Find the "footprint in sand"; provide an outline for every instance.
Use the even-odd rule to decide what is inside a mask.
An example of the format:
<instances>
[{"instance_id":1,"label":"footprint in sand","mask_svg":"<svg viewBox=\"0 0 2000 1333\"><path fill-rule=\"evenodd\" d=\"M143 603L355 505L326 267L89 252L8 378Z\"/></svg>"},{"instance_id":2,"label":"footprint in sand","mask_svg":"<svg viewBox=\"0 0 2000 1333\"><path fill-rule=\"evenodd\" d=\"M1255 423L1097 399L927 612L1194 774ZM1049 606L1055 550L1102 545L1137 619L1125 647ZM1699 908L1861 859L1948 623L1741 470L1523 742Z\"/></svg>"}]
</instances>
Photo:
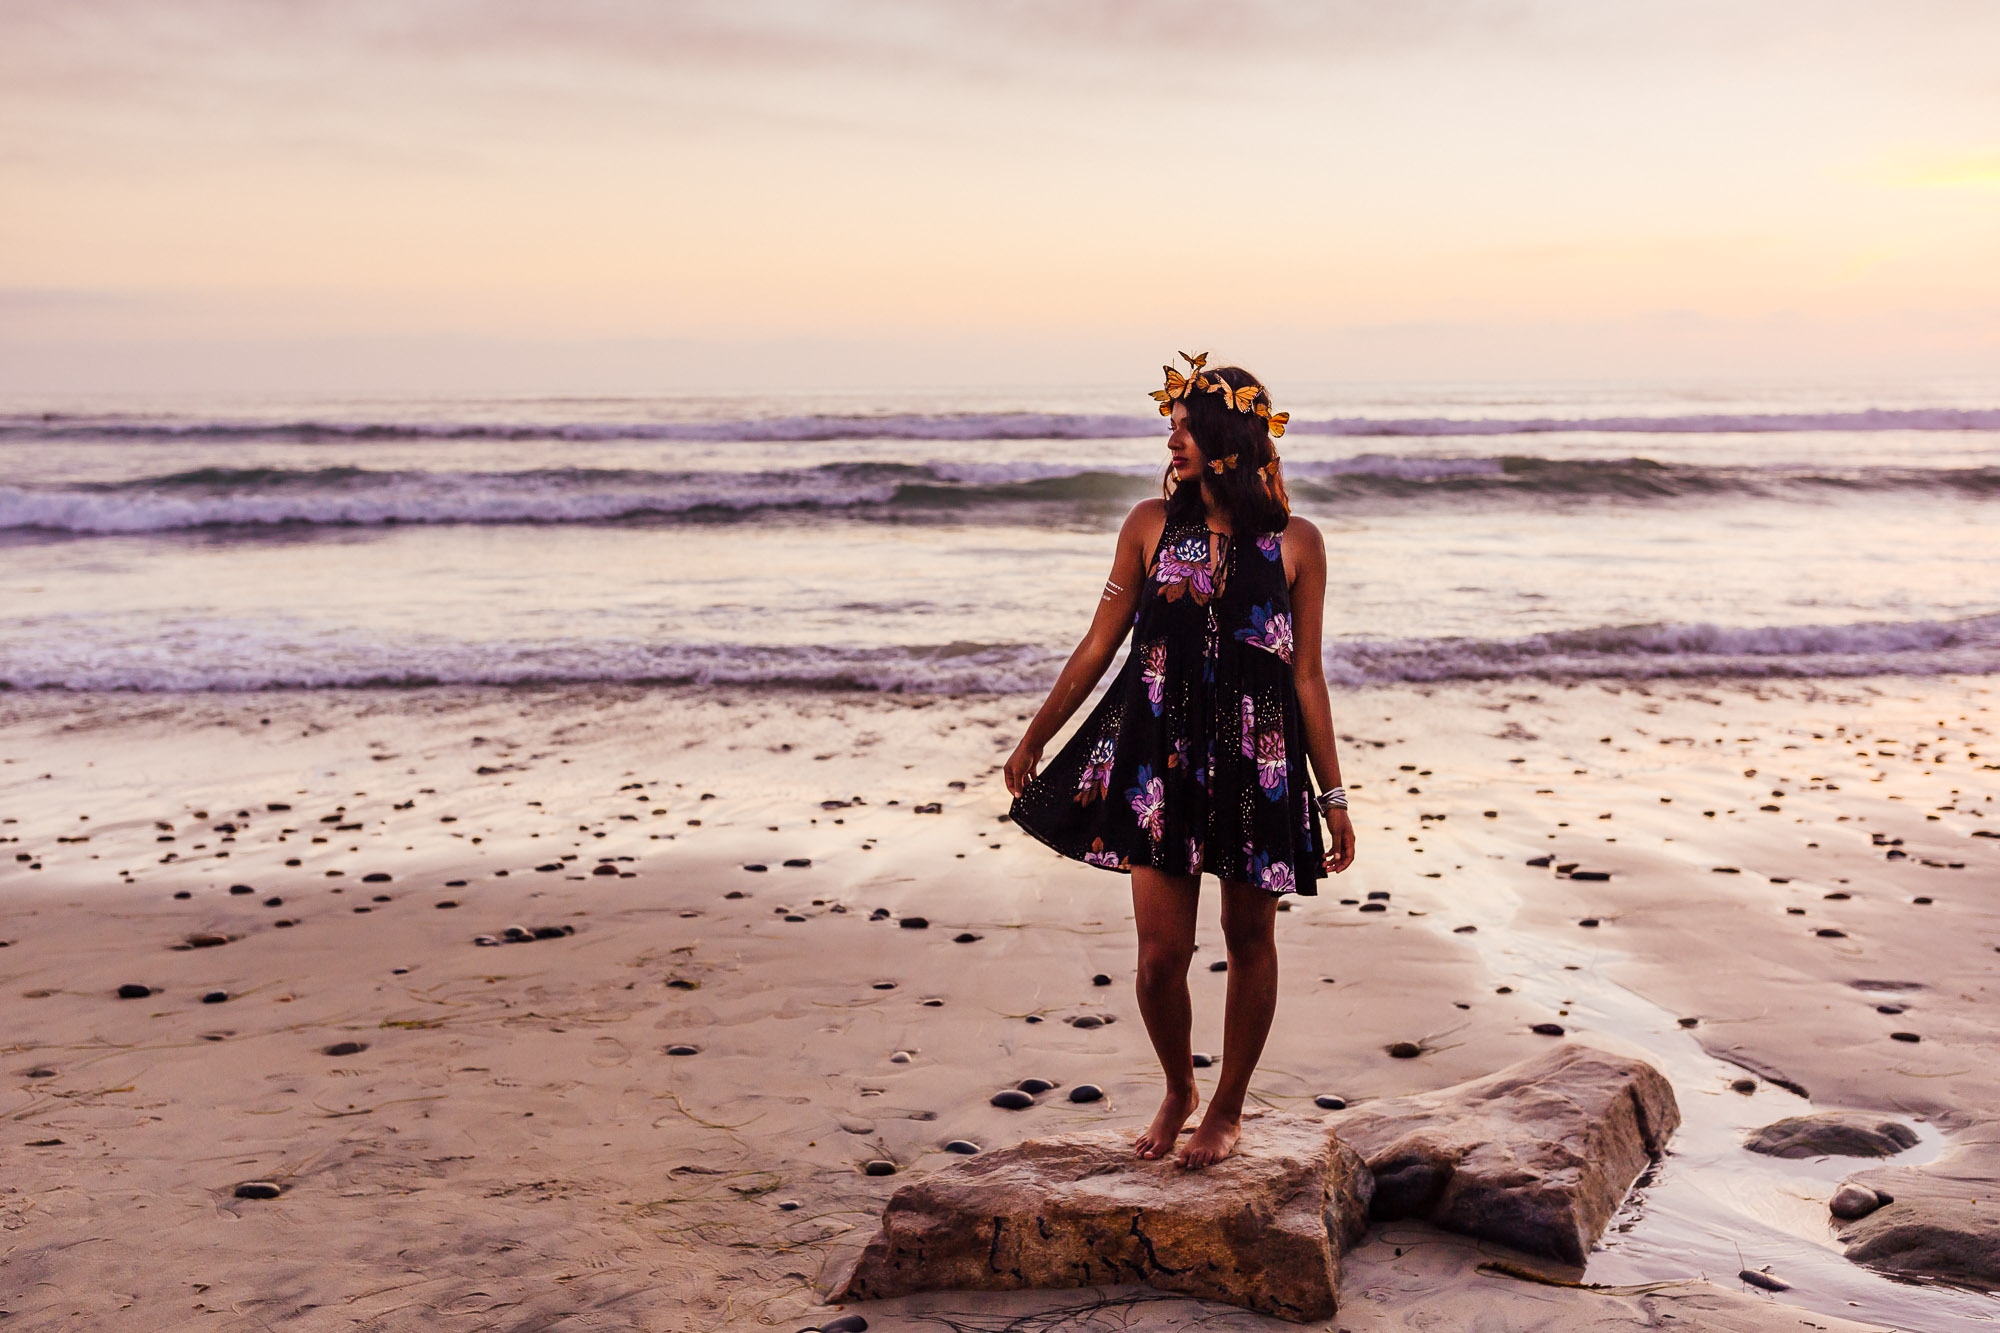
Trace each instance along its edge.
<instances>
[{"instance_id":1,"label":"footprint in sand","mask_svg":"<svg viewBox=\"0 0 2000 1333\"><path fill-rule=\"evenodd\" d=\"M613 1067L627 1063L631 1057L631 1052L625 1043L613 1037L601 1036L594 1040L589 1062L593 1067L604 1068Z\"/></svg>"}]
</instances>

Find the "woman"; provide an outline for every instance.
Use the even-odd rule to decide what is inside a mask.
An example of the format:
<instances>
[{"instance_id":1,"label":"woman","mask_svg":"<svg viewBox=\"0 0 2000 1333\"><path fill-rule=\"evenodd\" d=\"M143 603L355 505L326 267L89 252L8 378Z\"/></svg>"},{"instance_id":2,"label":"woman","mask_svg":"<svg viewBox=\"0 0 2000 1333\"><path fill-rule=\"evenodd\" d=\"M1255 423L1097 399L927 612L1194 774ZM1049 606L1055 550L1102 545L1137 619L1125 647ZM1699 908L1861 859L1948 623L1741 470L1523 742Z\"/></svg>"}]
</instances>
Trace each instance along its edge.
<instances>
[{"instance_id":1,"label":"woman","mask_svg":"<svg viewBox=\"0 0 2000 1333\"><path fill-rule=\"evenodd\" d=\"M1313 523L1292 515L1271 437L1282 435L1288 414L1273 414L1266 388L1240 367L1205 368L1206 356L1183 355L1189 374L1167 367L1167 386L1153 395L1172 423L1162 499L1142 501L1127 515L1096 616L1005 766L1015 823L1065 856L1130 875L1138 937L1137 999L1167 1083L1162 1105L1134 1148L1145 1159L1167 1155L1196 1109L1187 973L1194 947L1200 876L1205 871L1221 880L1221 919L1229 956L1223 1064L1212 1103L1178 1157L1185 1166L1203 1167L1230 1155L1239 1137L1243 1100L1271 1024L1276 998L1275 910L1283 893L1314 894L1322 874L1346 869L1355 855L1319 648L1326 571L1323 538ZM1037 772L1043 747L1093 689L1130 630L1134 646L1113 685L1044 773ZM1326 790L1315 797L1306 760Z\"/></svg>"}]
</instances>

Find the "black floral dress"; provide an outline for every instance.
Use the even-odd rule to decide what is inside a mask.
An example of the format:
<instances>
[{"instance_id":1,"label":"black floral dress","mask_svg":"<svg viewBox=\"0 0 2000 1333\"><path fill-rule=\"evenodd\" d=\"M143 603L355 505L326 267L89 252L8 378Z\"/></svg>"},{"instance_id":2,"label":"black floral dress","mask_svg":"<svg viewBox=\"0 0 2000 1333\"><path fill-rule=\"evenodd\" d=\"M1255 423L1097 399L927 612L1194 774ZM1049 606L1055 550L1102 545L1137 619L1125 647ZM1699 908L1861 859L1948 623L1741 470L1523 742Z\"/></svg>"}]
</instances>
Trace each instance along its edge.
<instances>
[{"instance_id":1,"label":"black floral dress","mask_svg":"<svg viewBox=\"0 0 2000 1333\"><path fill-rule=\"evenodd\" d=\"M1094 710L1010 807L1014 823L1065 856L1119 872L1144 865L1179 874L1207 873L1281 893L1316 894L1326 848L1315 809L1293 670L1292 616L1279 533L1264 533L1241 545L1196 519L1167 525L1139 594L1127 659Z\"/></svg>"}]
</instances>

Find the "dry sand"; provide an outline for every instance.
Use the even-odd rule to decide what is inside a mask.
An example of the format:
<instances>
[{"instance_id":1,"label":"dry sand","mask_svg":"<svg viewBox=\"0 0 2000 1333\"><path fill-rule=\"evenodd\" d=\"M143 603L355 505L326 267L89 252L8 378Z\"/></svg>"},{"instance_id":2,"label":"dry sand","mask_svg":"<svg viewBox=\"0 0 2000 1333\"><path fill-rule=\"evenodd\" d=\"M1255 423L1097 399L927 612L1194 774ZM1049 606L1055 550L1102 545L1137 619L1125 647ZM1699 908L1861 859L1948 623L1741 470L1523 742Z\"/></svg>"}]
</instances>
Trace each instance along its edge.
<instances>
[{"instance_id":1,"label":"dry sand","mask_svg":"<svg viewBox=\"0 0 2000 1333\"><path fill-rule=\"evenodd\" d=\"M863 1175L870 1159L932 1171L954 1137L991 1147L1071 1127L1145 1124L1158 1092L1131 993L1133 938L1123 877L1062 860L1009 826L999 766L1037 700L581 688L212 696L0 695L0 1039L5 1049L0 1306L7 1329L801 1329L834 1314L819 1299L854 1256L898 1178ZM1279 917L1283 998L1253 1099L1297 1111L1323 1092L1358 1101L1472 1078L1570 1037L1648 1056L1672 1077L1688 1124L1580 1277L1610 1291L1540 1286L1476 1268L1499 1252L1407 1225L1381 1229L1349 1260L1339 1329L1971 1329L2000 1314L1987 1296L1889 1283L1838 1257L1823 1202L1852 1164L1772 1161L1737 1147L1744 1130L1805 1109L1884 1109L1917 1121L1922 1161L1998 1107L1990 1007L2000 948L2000 833L1993 687L1982 679L1738 685L1467 687L1346 692L1335 705L1361 842L1357 867ZM1222 1307L1125 1291L930 1295L864 1309L874 1328L1287 1327ZM1194 967L1198 1049L1217 1049L1223 979L1212 905ZM1061 1085L1024 1113L989 1107L991 1092L1031 1074ZM1795 1288L1774 1299L1733 1276L1768 1263ZM574 928L554 938L478 947L509 926ZM1569 879L1525 862L1542 854L1610 879ZM1089 1080L1109 1095L1079 1106L1062 1091ZM249 1180L281 1185L277 1199L235 1198Z\"/></svg>"}]
</instances>

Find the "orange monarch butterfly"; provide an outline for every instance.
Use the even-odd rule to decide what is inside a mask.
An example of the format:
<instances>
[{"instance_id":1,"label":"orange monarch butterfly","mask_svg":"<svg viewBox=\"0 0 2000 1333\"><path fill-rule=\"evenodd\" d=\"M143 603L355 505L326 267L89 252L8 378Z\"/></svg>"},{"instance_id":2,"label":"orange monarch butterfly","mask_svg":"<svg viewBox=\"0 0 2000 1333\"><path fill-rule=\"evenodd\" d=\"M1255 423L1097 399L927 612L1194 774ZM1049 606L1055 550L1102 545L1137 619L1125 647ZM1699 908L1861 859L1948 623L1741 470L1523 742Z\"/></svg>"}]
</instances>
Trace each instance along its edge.
<instances>
[{"instance_id":1,"label":"orange monarch butterfly","mask_svg":"<svg viewBox=\"0 0 2000 1333\"><path fill-rule=\"evenodd\" d=\"M1227 404L1239 412L1251 412L1253 402L1262 387L1253 383L1234 390L1225 382L1218 379L1206 386L1209 391L1222 393Z\"/></svg>"},{"instance_id":2,"label":"orange monarch butterfly","mask_svg":"<svg viewBox=\"0 0 2000 1333\"><path fill-rule=\"evenodd\" d=\"M1208 465L1210 469L1219 474L1236 466L1238 462L1238 456L1233 454L1222 458L1211 460Z\"/></svg>"},{"instance_id":3,"label":"orange monarch butterfly","mask_svg":"<svg viewBox=\"0 0 2000 1333\"><path fill-rule=\"evenodd\" d=\"M1272 414L1267 404L1261 404L1256 407L1257 414L1267 420L1270 435L1274 438L1280 438L1284 435L1286 426L1289 420L1289 412Z\"/></svg>"}]
</instances>

